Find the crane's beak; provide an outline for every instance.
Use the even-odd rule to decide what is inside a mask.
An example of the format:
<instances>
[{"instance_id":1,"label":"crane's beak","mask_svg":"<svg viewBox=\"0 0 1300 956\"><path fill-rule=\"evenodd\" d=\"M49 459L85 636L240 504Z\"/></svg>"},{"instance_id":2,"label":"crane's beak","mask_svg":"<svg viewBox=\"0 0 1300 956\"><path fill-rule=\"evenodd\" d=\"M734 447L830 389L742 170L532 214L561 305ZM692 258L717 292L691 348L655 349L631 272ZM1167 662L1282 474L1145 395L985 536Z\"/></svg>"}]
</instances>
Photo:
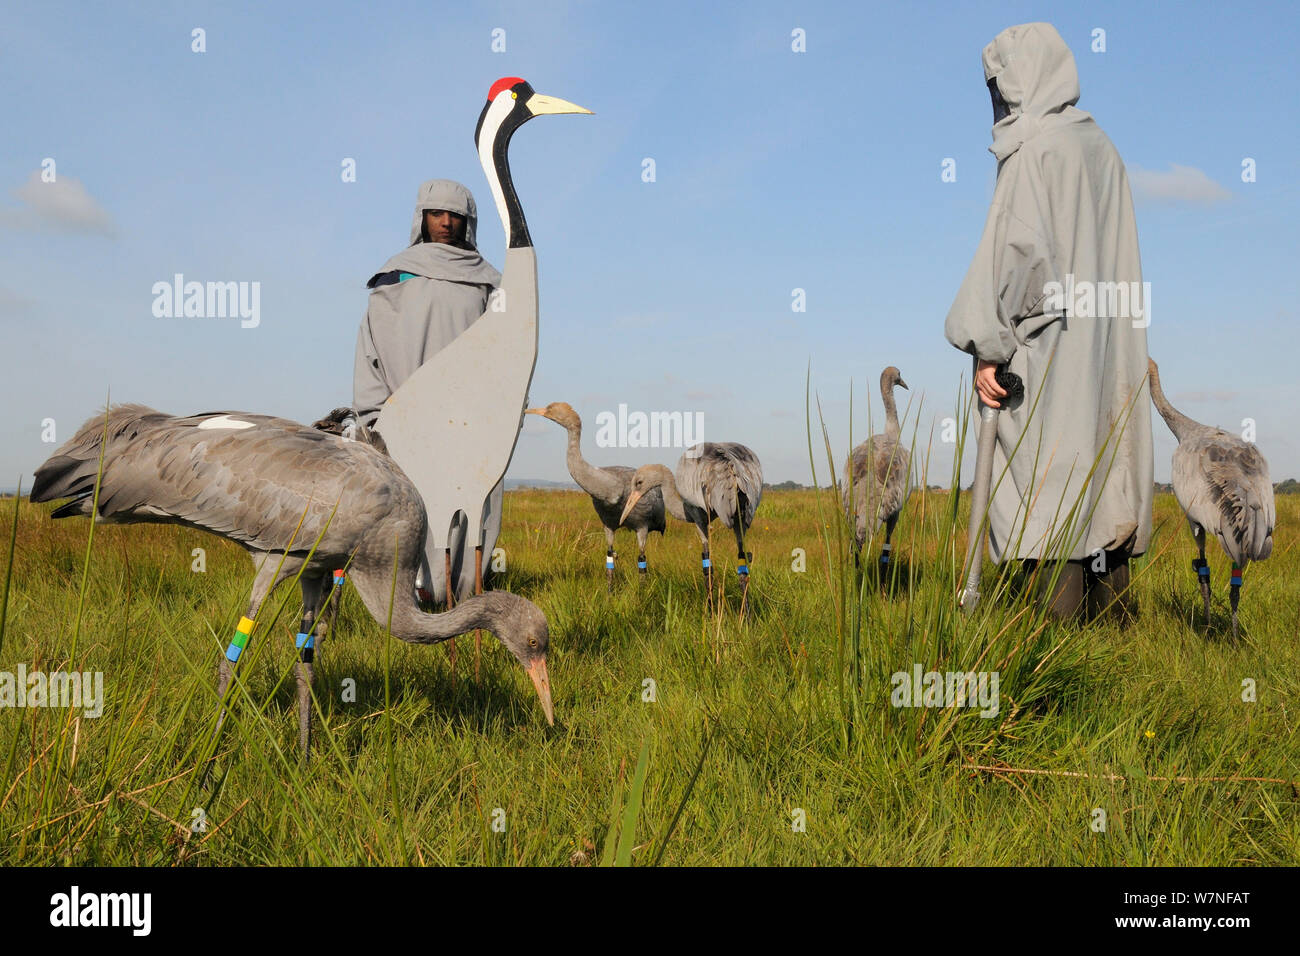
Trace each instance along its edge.
<instances>
[{"instance_id":1,"label":"crane's beak","mask_svg":"<svg viewBox=\"0 0 1300 956\"><path fill-rule=\"evenodd\" d=\"M901 387L905 389L910 390L908 385L900 378L897 383Z\"/></svg>"},{"instance_id":2,"label":"crane's beak","mask_svg":"<svg viewBox=\"0 0 1300 956\"><path fill-rule=\"evenodd\" d=\"M534 685L540 700L549 726L554 726L553 704L546 659L540 657L534 664L528 667L527 671Z\"/></svg>"},{"instance_id":3,"label":"crane's beak","mask_svg":"<svg viewBox=\"0 0 1300 956\"><path fill-rule=\"evenodd\" d=\"M620 519L620 525L624 522L644 493L640 492L633 492L629 498Z\"/></svg>"},{"instance_id":4,"label":"crane's beak","mask_svg":"<svg viewBox=\"0 0 1300 956\"><path fill-rule=\"evenodd\" d=\"M591 111L565 100L555 97L534 93L526 102L526 106L532 115L577 113L578 114L591 114Z\"/></svg>"},{"instance_id":5,"label":"crane's beak","mask_svg":"<svg viewBox=\"0 0 1300 956\"><path fill-rule=\"evenodd\" d=\"M533 408L531 409L526 409L524 414L533 414L538 415L545 416L546 408Z\"/></svg>"}]
</instances>

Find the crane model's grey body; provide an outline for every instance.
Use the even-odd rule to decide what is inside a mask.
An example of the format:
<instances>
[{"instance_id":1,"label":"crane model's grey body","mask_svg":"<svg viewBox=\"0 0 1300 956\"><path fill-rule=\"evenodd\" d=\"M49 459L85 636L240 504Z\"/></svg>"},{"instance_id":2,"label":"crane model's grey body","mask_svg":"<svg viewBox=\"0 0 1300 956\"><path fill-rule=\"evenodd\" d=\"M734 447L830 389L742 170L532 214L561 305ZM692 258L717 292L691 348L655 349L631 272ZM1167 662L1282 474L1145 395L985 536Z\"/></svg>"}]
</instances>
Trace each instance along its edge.
<instances>
[{"instance_id":1,"label":"crane model's grey body","mask_svg":"<svg viewBox=\"0 0 1300 956\"><path fill-rule=\"evenodd\" d=\"M1210 614L1210 581L1205 555L1206 533L1216 538L1243 576L1248 562L1264 560L1271 555L1276 517L1274 493L1266 461L1255 445L1227 431L1195 422L1172 407L1162 391L1157 364L1149 359L1149 384L1153 403L1179 442L1172 456L1172 483L1175 496L1185 513L1199 549L1199 558L1193 563L1198 573L1208 625ZM1233 637L1238 635L1237 611L1240 583L1230 584Z\"/></svg>"},{"instance_id":2,"label":"crane model's grey body","mask_svg":"<svg viewBox=\"0 0 1300 956\"><path fill-rule=\"evenodd\" d=\"M537 355L537 276L535 251L530 247L508 249L501 287L480 319L413 373L385 404L375 426L394 458L421 493L430 520L425 552L432 574L441 574L452 522L459 511L467 518L466 548L481 545L484 502L506 472L515 449Z\"/></svg>"}]
</instances>

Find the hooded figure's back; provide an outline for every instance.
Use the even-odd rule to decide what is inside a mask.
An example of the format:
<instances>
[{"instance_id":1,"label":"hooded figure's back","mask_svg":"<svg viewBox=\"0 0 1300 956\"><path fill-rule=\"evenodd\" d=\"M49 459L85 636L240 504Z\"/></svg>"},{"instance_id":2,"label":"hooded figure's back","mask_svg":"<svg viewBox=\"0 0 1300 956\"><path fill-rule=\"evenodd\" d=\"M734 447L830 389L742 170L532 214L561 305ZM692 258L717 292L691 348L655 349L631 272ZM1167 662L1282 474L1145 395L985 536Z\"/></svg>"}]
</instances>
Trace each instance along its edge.
<instances>
[{"instance_id":1,"label":"hooded figure's back","mask_svg":"<svg viewBox=\"0 0 1300 956\"><path fill-rule=\"evenodd\" d=\"M945 332L951 344L983 360L1005 364L1025 381L1025 397L999 415L995 483L1019 441L1008 476L999 482L990 507L990 549L994 557L1081 559L1104 549L1144 553L1150 539L1153 480L1149 399L1145 383L1150 299L1143 285L1135 219L1127 176L1117 151L1089 114L1074 107L1080 92L1073 56L1051 24L1035 23L1005 29L983 52L985 79L994 83L1009 112L994 124L992 151L999 161L998 181L979 248L947 318Z\"/></svg>"}]
</instances>

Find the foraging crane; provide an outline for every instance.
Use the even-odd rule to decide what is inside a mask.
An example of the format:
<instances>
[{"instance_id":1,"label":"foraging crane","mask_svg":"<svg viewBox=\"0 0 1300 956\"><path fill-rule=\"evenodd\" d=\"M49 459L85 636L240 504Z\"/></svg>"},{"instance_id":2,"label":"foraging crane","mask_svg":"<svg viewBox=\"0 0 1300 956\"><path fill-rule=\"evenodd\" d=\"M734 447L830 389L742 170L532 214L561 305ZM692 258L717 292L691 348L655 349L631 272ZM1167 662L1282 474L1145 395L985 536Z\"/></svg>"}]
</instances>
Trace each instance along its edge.
<instances>
[{"instance_id":1,"label":"foraging crane","mask_svg":"<svg viewBox=\"0 0 1300 956\"><path fill-rule=\"evenodd\" d=\"M679 459L675 476L666 466L656 464L641 466L633 476L631 493L623 512L624 521L642 498L656 488L661 489L666 510L675 518L695 525L702 543L702 567L710 602L712 598L712 579L708 528L715 516L734 531L738 550L738 574L742 583L741 618L745 613L751 555L744 548L744 534L751 526L761 499L763 482L761 464L754 452L741 444L704 442L691 447Z\"/></svg>"},{"instance_id":2,"label":"foraging crane","mask_svg":"<svg viewBox=\"0 0 1300 956\"><path fill-rule=\"evenodd\" d=\"M248 608L220 665L218 693L223 702L232 673L251 635L261 605L277 585L300 574L304 610L297 641L302 654L298 668L300 743L309 754L312 663L316 620L327 598L329 574L347 564L349 577L370 614L381 624L388 620L392 593L391 630L395 638L414 643L436 643L481 627L493 632L529 673L549 724L554 722L547 664L548 626L542 611L524 598L502 591L466 600L445 614L425 614L415 605L415 577L428 520L418 490L390 458L364 442L348 441L282 418L236 412L214 412L184 417L169 416L142 405L117 405L90 419L36 471L30 498L34 503L72 496L51 517L90 516L101 450L104 458L95 520L110 523L170 523L200 528L239 543L250 553L257 571Z\"/></svg>"},{"instance_id":3,"label":"foraging crane","mask_svg":"<svg viewBox=\"0 0 1300 956\"><path fill-rule=\"evenodd\" d=\"M508 164L508 145L515 130L536 115L591 112L561 99L541 95L519 77L503 77L492 85L475 131L476 148L506 233L508 248L502 282L483 315L412 374L386 402L375 425L393 457L422 495L428 516L428 538L424 548L430 571L451 567L450 527L465 515L465 547L475 547L474 581L461 580L458 591L481 590L484 504L506 472L516 445L538 349L536 256Z\"/></svg>"},{"instance_id":4,"label":"foraging crane","mask_svg":"<svg viewBox=\"0 0 1300 956\"><path fill-rule=\"evenodd\" d=\"M892 533L908 494L910 471L910 453L900 442L900 428L894 395L894 386L908 388L896 366L889 366L881 372L880 385L886 416L885 433L875 435L855 447L846 461L844 485L842 490L844 510L850 521L855 523L854 554L855 566L860 562L860 552L868 536L868 522L872 536L884 524L886 536L879 560L882 572L886 571L890 561Z\"/></svg>"},{"instance_id":5,"label":"foraging crane","mask_svg":"<svg viewBox=\"0 0 1300 956\"><path fill-rule=\"evenodd\" d=\"M1209 626L1211 593L1205 546L1207 532L1217 538L1231 560L1230 597L1233 638L1238 638L1238 603L1242 578L1248 562L1265 560L1271 555L1276 517L1274 494L1266 462L1255 445L1223 430L1199 424L1173 408L1162 391L1157 364L1149 359L1149 385L1153 403L1179 442L1172 458L1172 482L1174 493L1187 518L1199 550L1199 558L1194 560Z\"/></svg>"},{"instance_id":6,"label":"foraging crane","mask_svg":"<svg viewBox=\"0 0 1300 956\"><path fill-rule=\"evenodd\" d=\"M607 541L606 565L608 589L613 590L615 559L614 542L616 528L627 527L635 532L639 549L637 567L641 575L647 574L646 543L649 532L656 531L662 534L666 528L665 513L662 493L657 488L646 494L631 509L624 513L635 470L626 466L595 467L584 460L580 449L582 422L576 411L568 403L556 402L540 408L527 409L527 413L539 415L560 424L568 434L566 459L569 473L580 488L591 496L593 506L604 528Z\"/></svg>"}]
</instances>

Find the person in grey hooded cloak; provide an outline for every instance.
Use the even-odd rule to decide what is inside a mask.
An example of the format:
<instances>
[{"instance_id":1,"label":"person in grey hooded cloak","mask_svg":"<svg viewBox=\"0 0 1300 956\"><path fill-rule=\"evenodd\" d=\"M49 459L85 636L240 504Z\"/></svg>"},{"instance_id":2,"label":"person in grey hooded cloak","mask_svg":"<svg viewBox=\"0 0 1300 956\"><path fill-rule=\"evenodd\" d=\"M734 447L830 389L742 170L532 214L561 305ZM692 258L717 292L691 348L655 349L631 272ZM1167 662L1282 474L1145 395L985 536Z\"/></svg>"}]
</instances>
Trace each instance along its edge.
<instances>
[{"instance_id":1,"label":"person in grey hooded cloak","mask_svg":"<svg viewBox=\"0 0 1300 956\"><path fill-rule=\"evenodd\" d=\"M449 180L430 180L419 186L408 248L389 259L367 284L370 290L367 311L360 326L355 355L353 408L360 423L373 428L383 404L418 368L454 340L485 312L491 292L500 284L501 274L483 259L476 247L477 212L473 196L465 186ZM475 592L473 551L478 542L465 542L466 520L462 516L450 535L451 575L458 600ZM500 528L504 486L500 482L489 497L484 524L484 556L491 556ZM420 578L427 595L437 602L446 601L446 569L434 568Z\"/></svg>"},{"instance_id":2,"label":"person in grey hooded cloak","mask_svg":"<svg viewBox=\"0 0 1300 956\"><path fill-rule=\"evenodd\" d=\"M948 342L975 357L975 385L982 401L995 408L1006 394L993 377L1001 365L1024 380L1024 396L999 413L989 520L989 548L993 559L1066 560L1048 605L1057 616L1073 616L1086 604L1091 614L1103 609L1128 586L1128 558L1146 552L1152 527L1153 462L1148 390L1145 382L1150 301L1142 280L1135 216L1125 168L1114 146L1088 113L1074 107L1080 94L1074 57L1054 27L1041 22L1004 29L983 51L984 76L994 102L993 153L999 162L996 186L980 245L945 322Z\"/></svg>"}]
</instances>

